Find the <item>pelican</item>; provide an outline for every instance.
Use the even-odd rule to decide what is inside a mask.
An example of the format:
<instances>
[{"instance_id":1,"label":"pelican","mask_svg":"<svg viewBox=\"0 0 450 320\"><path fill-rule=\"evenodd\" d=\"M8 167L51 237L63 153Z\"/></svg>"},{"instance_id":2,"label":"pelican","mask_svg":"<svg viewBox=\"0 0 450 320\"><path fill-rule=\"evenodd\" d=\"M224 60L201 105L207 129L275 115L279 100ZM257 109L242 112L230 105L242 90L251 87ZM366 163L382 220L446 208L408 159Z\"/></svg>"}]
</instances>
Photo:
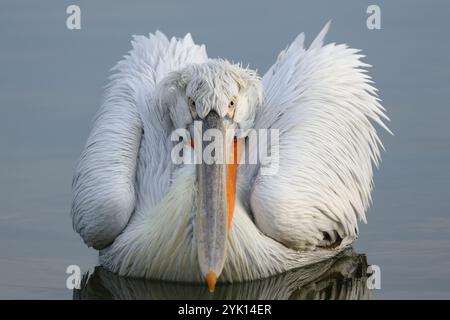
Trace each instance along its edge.
<instances>
[{"instance_id":1,"label":"pelican","mask_svg":"<svg viewBox=\"0 0 450 320\"><path fill-rule=\"evenodd\" d=\"M388 120L360 52L343 44L324 44L324 38L329 28L329 22L306 49L302 32L281 54L261 79L257 72L226 60L208 58L204 45L195 45L189 33L183 38L167 38L162 32L133 38L131 51L114 67L100 108L74 174L71 215L74 228L88 246L99 250L99 263L108 270L122 276L197 283L206 282L212 292L217 282L240 282L264 278L328 259L351 245L358 238L358 220L366 222L365 213L370 204L373 185L373 165L378 167L382 145L374 125L389 131L384 122ZM225 135L223 145L225 157L235 160L226 162L177 163L173 162L174 134L179 128L195 135L195 123L201 124L200 134L215 130ZM277 138L269 143L278 159L275 174L263 174L269 164L260 161L255 164L240 163L237 155L249 148L249 131L276 130ZM205 142L181 138L183 158L191 156L197 147L207 146ZM230 138L230 129L236 129L236 134Z\"/></svg>"}]
</instances>

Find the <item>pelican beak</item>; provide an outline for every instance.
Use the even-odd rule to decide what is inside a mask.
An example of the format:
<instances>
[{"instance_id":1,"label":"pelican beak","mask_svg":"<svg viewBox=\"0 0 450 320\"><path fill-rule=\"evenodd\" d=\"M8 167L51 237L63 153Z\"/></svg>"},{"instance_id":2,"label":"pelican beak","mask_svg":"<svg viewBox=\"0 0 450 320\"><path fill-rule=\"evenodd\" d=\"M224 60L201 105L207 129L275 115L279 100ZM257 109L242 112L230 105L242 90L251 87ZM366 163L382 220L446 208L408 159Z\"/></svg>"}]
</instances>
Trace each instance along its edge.
<instances>
[{"instance_id":1,"label":"pelican beak","mask_svg":"<svg viewBox=\"0 0 450 320\"><path fill-rule=\"evenodd\" d=\"M195 229L195 234L197 242L199 266L202 273L207 283L210 292L214 291L217 279L221 275L226 258L226 251L228 234L230 229L235 205L237 167L237 143L235 139L226 136L227 126L226 121L222 119L215 112L211 112L204 120L202 126L202 137L207 137L203 134L210 129L214 129L223 136L223 140L221 150L215 150L216 157L220 151L224 153L213 161L205 159L206 152L203 152L204 157L202 163L197 165L198 196ZM201 143L203 151L210 147L212 142L207 141L203 138Z\"/></svg>"}]
</instances>

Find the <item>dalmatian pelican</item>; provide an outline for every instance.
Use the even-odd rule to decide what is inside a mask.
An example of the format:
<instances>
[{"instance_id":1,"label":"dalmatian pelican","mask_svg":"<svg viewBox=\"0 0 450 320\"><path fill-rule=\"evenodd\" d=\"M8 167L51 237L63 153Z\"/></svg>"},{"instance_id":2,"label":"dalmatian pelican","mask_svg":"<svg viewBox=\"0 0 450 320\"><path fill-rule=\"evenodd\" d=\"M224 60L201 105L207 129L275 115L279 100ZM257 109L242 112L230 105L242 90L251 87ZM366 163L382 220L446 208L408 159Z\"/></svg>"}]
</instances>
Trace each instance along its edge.
<instances>
[{"instance_id":1,"label":"dalmatian pelican","mask_svg":"<svg viewBox=\"0 0 450 320\"><path fill-rule=\"evenodd\" d=\"M99 250L99 263L107 269L120 275L183 282L206 282L212 292L217 282L240 282L264 278L330 258L349 246L358 237L358 220L366 222L365 213L370 204L373 185L373 165L378 167L382 145L374 124L389 131L384 122L388 120L378 97L360 51L343 44L324 44L324 38L329 28L329 22L306 49L303 32L281 54L261 79L255 71L225 60L208 58L204 45L195 45L189 33L183 38L167 38L162 32L133 38L131 50L114 68L100 108L74 174L71 215L74 227L87 245ZM174 163L172 154L174 146L173 132L180 128L192 133L195 123L201 123L203 135L210 128L225 133L224 152L233 162ZM262 129L278 130L278 140L270 142L270 147L275 147L278 161L276 174L263 174L264 163L247 164L239 162L236 155L249 147L246 132ZM182 157L191 155L198 143L190 139L183 140ZM226 134L231 127L241 132L231 138Z\"/></svg>"}]
</instances>

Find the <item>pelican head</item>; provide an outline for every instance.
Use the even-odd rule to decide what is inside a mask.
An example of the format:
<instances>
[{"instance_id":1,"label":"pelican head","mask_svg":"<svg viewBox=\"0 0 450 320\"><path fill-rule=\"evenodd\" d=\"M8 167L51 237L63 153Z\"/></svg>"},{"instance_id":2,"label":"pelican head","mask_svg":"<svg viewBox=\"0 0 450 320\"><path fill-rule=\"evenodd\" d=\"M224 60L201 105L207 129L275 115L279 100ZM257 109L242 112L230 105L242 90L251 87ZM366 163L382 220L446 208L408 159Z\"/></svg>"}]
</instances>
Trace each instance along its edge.
<instances>
[{"instance_id":1,"label":"pelican head","mask_svg":"<svg viewBox=\"0 0 450 320\"><path fill-rule=\"evenodd\" d=\"M195 125L200 124L201 141L194 140L190 145L200 146L204 156L208 147L214 156L210 159L204 158L196 167L198 194L196 206L195 235L198 252L199 267L207 283L210 290L214 290L217 277L221 274L226 258L227 237L230 230L235 205L237 165L237 138L243 138L253 125L257 108L262 99L262 84L255 71L250 70L224 60L210 60L206 63L190 65L183 69L168 74L158 87L161 107L169 112L174 128L185 128L195 137ZM210 145L213 140L216 147L213 152Z\"/></svg>"}]
</instances>

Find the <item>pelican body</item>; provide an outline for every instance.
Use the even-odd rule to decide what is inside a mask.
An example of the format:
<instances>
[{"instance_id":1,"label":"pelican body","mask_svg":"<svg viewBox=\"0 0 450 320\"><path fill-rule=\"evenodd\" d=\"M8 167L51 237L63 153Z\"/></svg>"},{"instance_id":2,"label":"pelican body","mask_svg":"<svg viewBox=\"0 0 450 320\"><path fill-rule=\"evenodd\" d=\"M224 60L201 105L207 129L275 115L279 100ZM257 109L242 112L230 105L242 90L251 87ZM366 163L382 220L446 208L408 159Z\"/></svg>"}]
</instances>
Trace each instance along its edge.
<instances>
[{"instance_id":1,"label":"pelican body","mask_svg":"<svg viewBox=\"0 0 450 320\"><path fill-rule=\"evenodd\" d=\"M263 278L330 258L349 246L358 237L358 220L365 220L365 213L371 201L373 165L379 166L381 144L374 123L388 130L383 121L387 120L360 52L345 45L324 44L328 23L308 48L303 47L304 35L300 34L288 48L281 52L273 66L260 79L256 72L225 60L208 58L204 46L195 44L189 34L180 39L168 39L162 32L133 38L132 50L116 65L74 175L72 209L73 226L87 245L99 250L100 264L110 271L126 276L188 282L207 282L212 291L217 281L238 282ZM274 130L278 138L269 142L270 150L276 150L277 164L275 173L263 174L268 162L248 164L238 162L243 150L251 150L249 134L253 130ZM222 149L226 162L204 161L199 163L177 162L173 159L175 145L180 146L182 158L194 157L197 148L209 148L205 141L193 139L196 123L201 125L200 136L204 137L210 129L223 134Z\"/></svg>"}]
</instances>

